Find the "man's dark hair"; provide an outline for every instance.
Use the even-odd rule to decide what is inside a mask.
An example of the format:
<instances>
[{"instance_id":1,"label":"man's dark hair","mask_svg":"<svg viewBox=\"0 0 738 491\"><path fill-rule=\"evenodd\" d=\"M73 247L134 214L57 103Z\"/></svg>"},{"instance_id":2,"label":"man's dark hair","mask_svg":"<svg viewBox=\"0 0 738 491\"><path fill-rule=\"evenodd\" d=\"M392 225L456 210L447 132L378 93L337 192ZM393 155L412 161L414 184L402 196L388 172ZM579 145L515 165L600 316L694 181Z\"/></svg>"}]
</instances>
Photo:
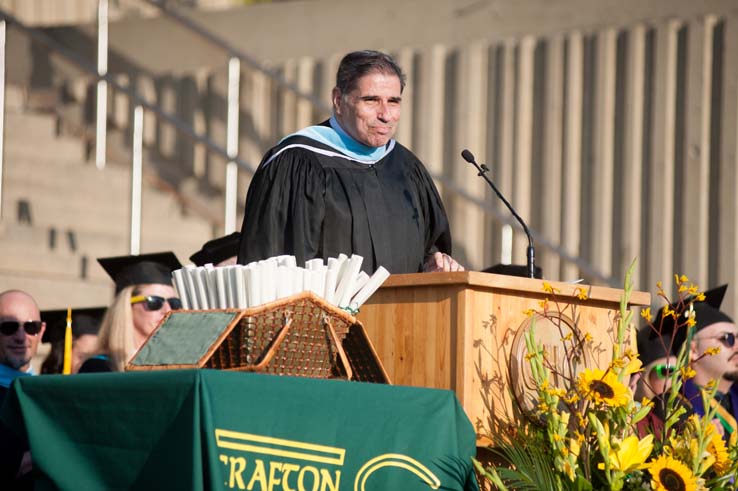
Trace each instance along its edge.
<instances>
[{"instance_id":1,"label":"man's dark hair","mask_svg":"<svg viewBox=\"0 0 738 491\"><path fill-rule=\"evenodd\" d=\"M363 50L349 53L343 57L339 65L336 77L336 86L343 95L347 94L356 88L359 79L367 74L377 72L386 74L395 75L399 78L401 85L401 92L404 90L406 79L405 75L400 67L392 57L382 52L371 50Z\"/></svg>"}]
</instances>

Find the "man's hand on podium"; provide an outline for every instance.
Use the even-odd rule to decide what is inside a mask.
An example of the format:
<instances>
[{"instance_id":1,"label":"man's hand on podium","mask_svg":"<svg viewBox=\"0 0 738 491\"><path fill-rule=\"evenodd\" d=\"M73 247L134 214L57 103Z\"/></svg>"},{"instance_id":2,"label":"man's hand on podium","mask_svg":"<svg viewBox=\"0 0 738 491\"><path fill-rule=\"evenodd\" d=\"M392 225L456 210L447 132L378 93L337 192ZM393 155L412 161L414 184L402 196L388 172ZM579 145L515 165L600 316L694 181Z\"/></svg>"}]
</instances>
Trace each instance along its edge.
<instances>
[{"instance_id":1,"label":"man's hand on podium","mask_svg":"<svg viewBox=\"0 0 738 491\"><path fill-rule=\"evenodd\" d=\"M423 272L450 272L465 271L465 268L450 256L444 253L436 252L434 254L426 256L426 258L423 267Z\"/></svg>"}]
</instances>

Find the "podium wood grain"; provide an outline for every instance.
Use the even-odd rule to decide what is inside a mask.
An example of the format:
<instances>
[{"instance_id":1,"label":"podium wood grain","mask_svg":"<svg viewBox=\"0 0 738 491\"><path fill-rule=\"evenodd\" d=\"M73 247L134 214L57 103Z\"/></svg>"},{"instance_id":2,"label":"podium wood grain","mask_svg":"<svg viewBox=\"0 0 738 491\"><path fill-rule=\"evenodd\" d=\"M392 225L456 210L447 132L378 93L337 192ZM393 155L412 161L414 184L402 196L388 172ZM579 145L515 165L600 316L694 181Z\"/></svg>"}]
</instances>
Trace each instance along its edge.
<instances>
[{"instance_id":1,"label":"podium wood grain","mask_svg":"<svg viewBox=\"0 0 738 491\"><path fill-rule=\"evenodd\" d=\"M519 342L514 356L512 352L515 335L530 319L524 312L529 309L540 310L540 302L553 296L543 291L543 281L531 279L475 272L392 275L362 308L358 318L364 325L390 378L394 384L449 389L454 391L475 427L480 438L494 437L502 425L515 424L510 387L512 381L510 369L518 370ZM612 288L553 282L547 282L558 291L555 296L560 305L579 316L579 328L593 336L593 354L588 362L596 366L606 366L610 359L614 336L614 320L618 312L622 291ZM545 345L555 344L558 336L543 323L537 324L536 332ZM645 306L650 304L650 293L633 291L629 306ZM588 299L582 301L576 296L580 288L587 292Z\"/></svg>"}]
</instances>

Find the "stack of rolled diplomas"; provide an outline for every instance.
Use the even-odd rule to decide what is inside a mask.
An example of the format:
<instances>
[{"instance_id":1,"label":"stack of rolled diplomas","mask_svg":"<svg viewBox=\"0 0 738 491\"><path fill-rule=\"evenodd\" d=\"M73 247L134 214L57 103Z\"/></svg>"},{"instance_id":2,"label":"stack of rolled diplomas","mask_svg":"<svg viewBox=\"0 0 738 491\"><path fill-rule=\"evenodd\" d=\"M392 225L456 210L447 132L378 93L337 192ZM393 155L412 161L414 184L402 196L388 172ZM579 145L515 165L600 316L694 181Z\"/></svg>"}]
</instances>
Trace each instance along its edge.
<instances>
[{"instance_id":1,"label":"stack of rolled diplomas","mask_svg":"<svg viewBox=\"0 0 738 491\"><path fill-rule=\"evenodd\" d=\"M305 268L297 267L295 256L279 256L245 265L214 267L210 263L200 267L189 265L173 272L174 283L184 309L201 309L250 308L290 296L305 291L311 291L330 303L344 309L355 311L380 287L390 274L385 268L380 266L371 277L361 270L363 258L357 255L347 256L342 254L337 258L329 258L326 265L321 258L307 261Z\"/></svg>"}]
</instances>

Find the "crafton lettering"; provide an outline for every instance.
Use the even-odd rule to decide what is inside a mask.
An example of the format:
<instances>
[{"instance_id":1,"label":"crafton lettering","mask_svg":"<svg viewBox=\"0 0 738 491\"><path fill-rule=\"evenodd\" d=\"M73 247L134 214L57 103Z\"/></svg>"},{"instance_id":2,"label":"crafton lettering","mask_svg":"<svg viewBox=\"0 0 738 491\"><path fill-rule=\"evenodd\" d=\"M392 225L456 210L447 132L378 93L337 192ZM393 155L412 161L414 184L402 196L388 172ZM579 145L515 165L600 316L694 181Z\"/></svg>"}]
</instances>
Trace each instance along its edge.
<instances>
[{"instance_id":1,"label":"crafton lettering","mask_svg":"<svg viewBox=\"0 0 738 491\"><path fill-rule=\"evenodd\" d=\"M239 456L232 456L221 454L219 458L226 468L228 480L223 484L231 489L244 489L250 491L339 491L341 471L333 469L319 468L315 466L273 461L265 461L257 458L250 462L245 457Z\"/></svg>"}]
</instances>

